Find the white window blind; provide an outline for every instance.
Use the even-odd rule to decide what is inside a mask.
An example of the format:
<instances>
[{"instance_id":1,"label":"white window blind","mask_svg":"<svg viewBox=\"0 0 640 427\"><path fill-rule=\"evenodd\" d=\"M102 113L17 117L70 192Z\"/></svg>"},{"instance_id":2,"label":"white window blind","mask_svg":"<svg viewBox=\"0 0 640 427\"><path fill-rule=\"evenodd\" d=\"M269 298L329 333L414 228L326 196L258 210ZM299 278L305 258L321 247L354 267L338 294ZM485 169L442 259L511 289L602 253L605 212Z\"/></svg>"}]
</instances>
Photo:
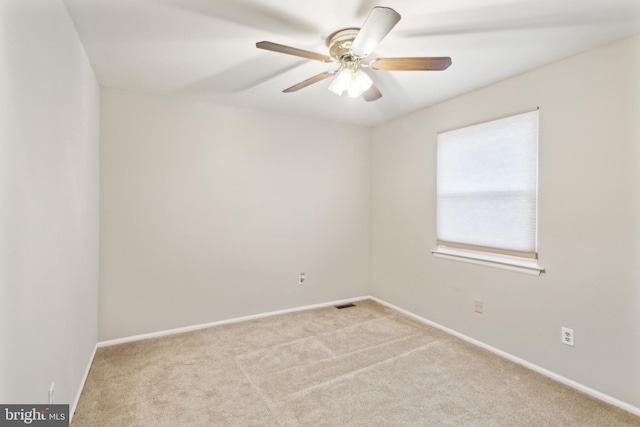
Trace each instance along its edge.
<instances>
[{"instance_id":1,"label":"white window blind","mask_svg":"<svg viewBox=\"0 0 640 427\"><path fill-rule=\"evenodd\" d=\"M528 258L537 258L537 191L538 159L538 110L438 134L437 143L437 246L457 248Z\"/></svg>"}]
</instances>

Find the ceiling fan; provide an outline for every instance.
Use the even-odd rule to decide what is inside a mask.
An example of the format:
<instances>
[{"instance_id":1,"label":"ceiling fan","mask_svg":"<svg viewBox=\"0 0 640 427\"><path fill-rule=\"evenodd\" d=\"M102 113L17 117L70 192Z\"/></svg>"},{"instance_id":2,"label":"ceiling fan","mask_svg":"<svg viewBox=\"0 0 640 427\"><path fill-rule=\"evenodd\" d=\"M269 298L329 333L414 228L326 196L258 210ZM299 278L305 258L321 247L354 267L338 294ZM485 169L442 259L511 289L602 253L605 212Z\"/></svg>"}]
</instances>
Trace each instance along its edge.
<instances>
[{"instance_id":1,"label":"ceiling fan","mask_svg":"<svg viewBox=\"0 0 640 427\"><path fill-rule=\"evenodd\" d=\"M372 70L395 71L401 70L438 71L447 69L452 62L450 57L424 57L378 58L368 63L364 61L398 22L402 17L394 10L387 7L374 7L371 11L361 28L347 28L332 33L327 39L327 45L329 49L329 56L267 41L255 43L257 48L287 54L328 63L335 63L340 65L337 69L320 73L284 90L284 94L294 92L335 75L335 79L328 88L333 92L340 96L345 92L351 97L362 96L367 102L374 101L382 97L381 93L363 68L368 68Z\"/></svg>"}]
</instances>

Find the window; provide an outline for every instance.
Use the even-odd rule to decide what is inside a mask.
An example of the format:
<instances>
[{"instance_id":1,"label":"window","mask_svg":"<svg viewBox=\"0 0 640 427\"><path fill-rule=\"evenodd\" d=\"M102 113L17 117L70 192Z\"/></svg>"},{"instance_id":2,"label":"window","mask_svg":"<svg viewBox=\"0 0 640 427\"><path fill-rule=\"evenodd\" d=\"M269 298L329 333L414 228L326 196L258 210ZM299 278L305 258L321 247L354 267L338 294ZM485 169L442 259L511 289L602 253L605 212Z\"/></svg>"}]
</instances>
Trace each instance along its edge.
<instances>
[{"instance_id":1,"label":"window","mask_svg":"<svg viewBox=\"0 0 640 427\"><path fill-rule=\"evenodd\" d=\"M536 275L543 271L537 260L538 110L441 133L437 136L437 248L432 252L438 257L509 269Z\"/></svg>"}]
</instances>

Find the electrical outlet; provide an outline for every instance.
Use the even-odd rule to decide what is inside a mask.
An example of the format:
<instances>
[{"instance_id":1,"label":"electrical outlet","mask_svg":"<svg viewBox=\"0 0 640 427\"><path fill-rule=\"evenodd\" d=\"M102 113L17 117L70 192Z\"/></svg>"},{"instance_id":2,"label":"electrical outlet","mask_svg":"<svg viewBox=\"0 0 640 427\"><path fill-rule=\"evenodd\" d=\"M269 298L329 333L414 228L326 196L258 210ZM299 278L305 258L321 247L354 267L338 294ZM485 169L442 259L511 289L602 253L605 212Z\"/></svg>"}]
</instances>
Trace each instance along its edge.
<instances>
[{"instance_id":1,"label":"electrical outlet","mask_svg":"<svg viewBox=\"0 0 640 427\"><path fill-rule=\"evenodd\" d=\"M564 327L562 327L562 343L566 345L574 347L574 331L571 329Z\"/></svg>"},{"instance_id":2,"label":"electrical outlet","mask_svg":"<svg viewBox=\"0 0 640 427\"><path fill-rule=\"evenodd\" d=\"M53 404L54 402L54 392L55 382L53 382L49 388L48 397L49 404Z\"/></svg>"},{"instance_id":3,"label":"electrical outlet","mask_svg":"<svg viewBox=\"0 0 640 427\"><path fill-rule=\"evenodd\" d=\"M305 280L305 273L303 272L304 273L300 273L298 277L298 283L299 285L303 285Z\"/></svg>"},{"instance_id":4,"label":"electrical outlet","mask_svg":"<svg viewBox=\"0 0 640 427\"><path fill-rule=\"evenodd\" d=\"M478 300L476 300L475 303L475 312L478 313L482 314L483 312L483 302Z\"/></svg>"}]
</instances>

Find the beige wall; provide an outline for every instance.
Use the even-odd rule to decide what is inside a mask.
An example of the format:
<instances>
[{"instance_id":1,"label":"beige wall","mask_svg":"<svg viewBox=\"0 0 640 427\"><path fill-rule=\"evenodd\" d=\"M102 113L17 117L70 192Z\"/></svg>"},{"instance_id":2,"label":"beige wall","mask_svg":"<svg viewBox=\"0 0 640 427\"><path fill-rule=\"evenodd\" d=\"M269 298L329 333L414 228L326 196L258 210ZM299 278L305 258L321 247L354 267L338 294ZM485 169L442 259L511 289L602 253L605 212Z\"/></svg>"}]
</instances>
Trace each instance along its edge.
<instances>
[{"instance_id":1,"label":"beige wall","mask_svg":"<svg viewBox=\"0 0 640 427\"><path fill-rule=\"evenodd\" d=\"M569 59L428 108L373 129L372 294L457 331L640 408L640 35ZM429 254L435 243L435 219L436 133L540 106L539 209L539 254L547 273L538 278L490 268L438 259ZM575 329L575 349L559 343L561 326ZM484 315L474 313L475 299L484 300Z\"/></svg>"},{"instance_id":2,"label":"beige wall","mask_svg":"<svg viewBox=\"0 0 640 427\"><path fill-rule=\"evenodd\" d=\"M100 320L100 340L106 340L364 295L370 282L370 130L188 101L142 95L104 88L102 95L102 194ZM297 285L299 272L307 273L304 286Z\"/></svg>"},{"instance_id":3,"label":"beige wall","mask_svg":"<svg viewBox=\"0 0 640 427\"><path fill-rule=\"evenodd\" d=\"M99 220L99 87L62 1L40 0L1 0L0 5L0 403L47 403L49 386L55 381L55 403L73 404L97 340L98 244Z\"/></svg>"}]
</instances>

